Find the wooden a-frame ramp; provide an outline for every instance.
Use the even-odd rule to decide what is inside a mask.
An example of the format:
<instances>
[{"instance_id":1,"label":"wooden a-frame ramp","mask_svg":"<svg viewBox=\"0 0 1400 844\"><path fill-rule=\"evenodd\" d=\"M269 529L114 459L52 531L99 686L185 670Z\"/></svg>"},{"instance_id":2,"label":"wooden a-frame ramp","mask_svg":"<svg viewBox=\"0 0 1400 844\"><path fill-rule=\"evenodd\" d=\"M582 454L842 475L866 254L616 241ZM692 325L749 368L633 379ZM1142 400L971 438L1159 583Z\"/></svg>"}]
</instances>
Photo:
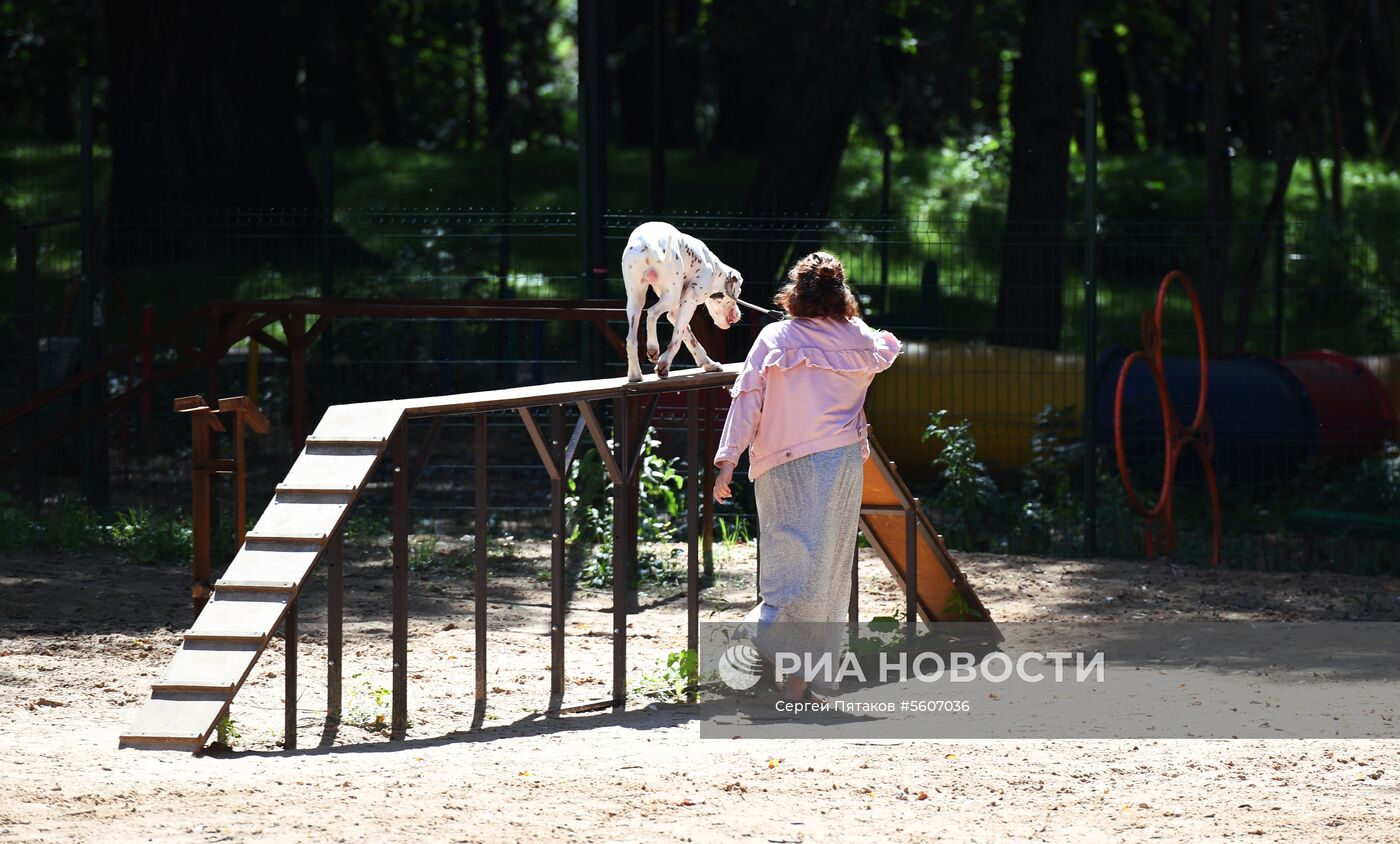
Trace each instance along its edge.
<instances>
[{"instance_id":1,"label":"wooden a-frame ramp","mask_svg":"<svg viewBox=\"0 0 1400 844\"><path fill-rule=\"evenodd\" d=\"M679 371L663 382L650 375L638 385L619 378L559 383L440 397L330 406L224 575L216 583L210 600L187 632L163 679L153 684L151 696L120 736L121 747L201 751L278 627L340 529L349 510L407 419L513 409L528 417L528 408L609 399L724 387L732 383L741 365L729 364L721 372ZM991 621L987 613L907 487L872 436L872 459L866 462L861 525L870 543L905 590L909 617L919 616L926 621ZM590 430L596 441L601 431Z\"/></svg>"}]
</instances>

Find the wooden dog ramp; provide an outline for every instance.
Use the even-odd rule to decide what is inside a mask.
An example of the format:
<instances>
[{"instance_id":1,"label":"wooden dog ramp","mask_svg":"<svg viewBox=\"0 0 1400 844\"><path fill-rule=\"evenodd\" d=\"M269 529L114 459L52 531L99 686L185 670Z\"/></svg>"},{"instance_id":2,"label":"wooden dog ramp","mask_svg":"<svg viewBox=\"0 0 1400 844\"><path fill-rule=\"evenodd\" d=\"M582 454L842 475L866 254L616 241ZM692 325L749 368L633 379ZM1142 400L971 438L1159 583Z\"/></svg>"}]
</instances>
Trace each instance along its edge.
<instances>
[{"instance_id":1,"label":"wooden dog ramp","mask_svg":"<svg viewBox=\"0 0 1400 844\"><path fill-rule=\"evenodd\" d=\"M201 750L283 618L383 454L404 413L399 401L330 407L289 472L222 578L215 584L212 597L187 633L164 678L152 686L152 695L120 737L121 747Z\"/></svg>"},{"instance_id":2,"label":"wooden dog ramp","mask_svg":"<svg viewBox=\"0 0 1400 844\"><path fill-rule=\"evenodd\" d=\"M991 617L960 570L922 508L915 507L912 493L872 434L868 437L872 456L865 462L861 522L862 531L896 580L906 585L910 539L914 544L916 588L914 594L917 614L924 622L991 622ZM909 510L915 511L915 536L909 534Z\"/></svg>"}]
</instances>

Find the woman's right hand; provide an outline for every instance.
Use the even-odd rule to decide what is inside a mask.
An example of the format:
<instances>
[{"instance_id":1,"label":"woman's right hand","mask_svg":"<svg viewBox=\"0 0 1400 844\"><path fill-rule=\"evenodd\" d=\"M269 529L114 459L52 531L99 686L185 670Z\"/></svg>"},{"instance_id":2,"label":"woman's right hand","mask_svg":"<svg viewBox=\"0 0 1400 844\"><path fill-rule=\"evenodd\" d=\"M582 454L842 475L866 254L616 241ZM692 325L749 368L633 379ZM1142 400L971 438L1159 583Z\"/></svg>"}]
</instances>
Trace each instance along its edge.
<instances>
[{"instance_id":1,"label":"woman's right hand","mask_svg":"<svg viewBox=\"0 0 1400 844\"><path fill-rule=\"evenodd\" d=\"M713 495L716 502L723 503L731 497L731 486L735 464L723 461L719 466L719 470L715 479Z\"/></svg>"}]
</instances>

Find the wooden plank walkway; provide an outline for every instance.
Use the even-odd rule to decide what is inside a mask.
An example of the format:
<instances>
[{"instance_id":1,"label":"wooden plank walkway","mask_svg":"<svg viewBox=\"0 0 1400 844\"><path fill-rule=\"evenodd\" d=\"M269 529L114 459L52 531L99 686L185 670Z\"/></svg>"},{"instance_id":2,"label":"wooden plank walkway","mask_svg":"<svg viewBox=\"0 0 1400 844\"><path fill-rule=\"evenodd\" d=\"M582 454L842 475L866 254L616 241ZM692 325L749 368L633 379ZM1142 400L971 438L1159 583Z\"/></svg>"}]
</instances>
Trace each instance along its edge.
<instances>
[{"instance_id":1,"label":"wooden plank walkway","mask_svg":"<svg viewBox=\"0 0 1400 844\"><path fill-rule=\"evenodd\" d=\"M223 577L215 584L212 597L185 637L164 678L153 685L151 697L119 738L122 747L170 749L200 752L280 624L295 627L288 612L345 520L347 514L407 419L577 403L729 386L742 365L731 363L718 372L681 371L662 381L651 375L634 385L621 378L559 383L439 397L333 406L328 409ZM872 437L872 459L866 464L863 530L892 573L904 584L912 497ZM919 511L916 561L918 612L927 620L991 620L926 518Z\"/></svg>"}]
</instances>

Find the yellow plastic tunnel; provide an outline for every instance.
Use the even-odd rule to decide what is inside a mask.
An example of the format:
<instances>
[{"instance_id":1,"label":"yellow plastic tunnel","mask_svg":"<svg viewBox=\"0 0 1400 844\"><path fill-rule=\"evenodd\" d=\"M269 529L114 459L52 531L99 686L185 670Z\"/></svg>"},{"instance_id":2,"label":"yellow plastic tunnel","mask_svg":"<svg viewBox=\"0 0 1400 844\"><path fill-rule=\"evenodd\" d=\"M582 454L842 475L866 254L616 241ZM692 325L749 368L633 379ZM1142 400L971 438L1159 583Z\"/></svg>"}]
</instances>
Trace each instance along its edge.
<instances>
[{"instance_id":1,"label":"yellow plastic tunnel","mask_svg":"<svg viewBox=\"0 0 1400 844\"><path fill-rule=\"evenodd\" d=\"M1083 403L1083 358L1080 354L976 344L931 343L910 341L892 368L876 377L867 398L866 416L887 453L905 476L928 477L934 472L931 462L938 452L935 442L922 440L931 412L946 408L949 421L969 420L979 456L993 471L1018 468L1028 460L1036 416L1048 405L1078 409Z\"/></svg>"}]
</instances>

